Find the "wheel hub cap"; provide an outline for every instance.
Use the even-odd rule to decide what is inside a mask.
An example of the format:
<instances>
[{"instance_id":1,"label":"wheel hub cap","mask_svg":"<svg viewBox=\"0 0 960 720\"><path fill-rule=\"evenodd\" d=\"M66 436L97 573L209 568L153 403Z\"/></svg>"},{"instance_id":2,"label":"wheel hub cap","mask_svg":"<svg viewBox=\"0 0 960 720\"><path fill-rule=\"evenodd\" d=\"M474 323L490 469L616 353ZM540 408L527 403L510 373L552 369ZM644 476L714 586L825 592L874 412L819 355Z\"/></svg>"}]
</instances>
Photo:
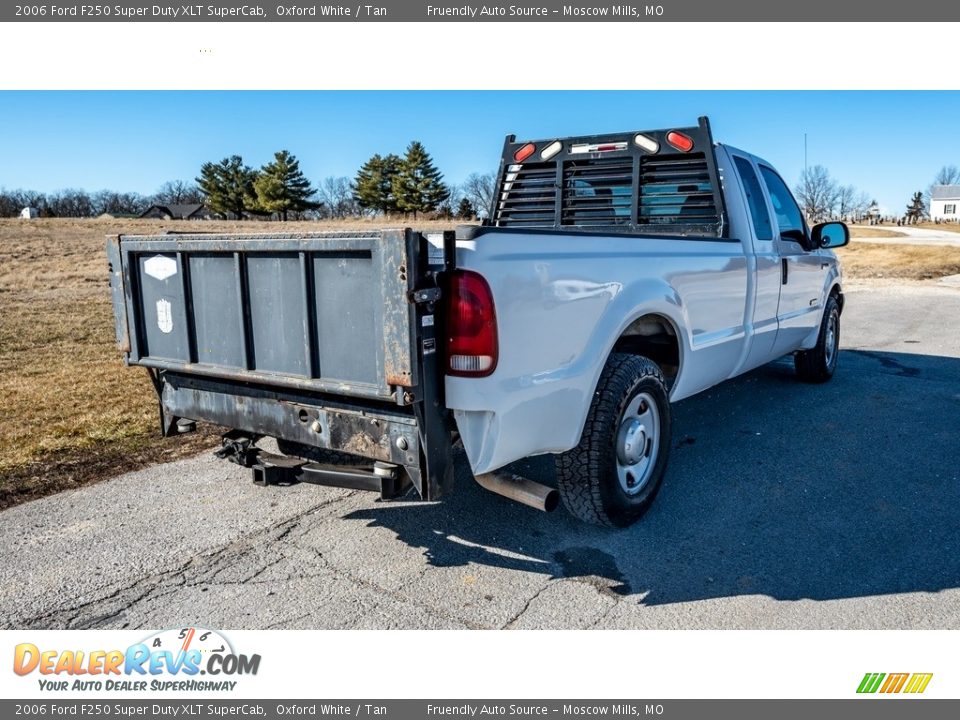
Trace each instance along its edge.
<instances>
[{"instance_id":1,"label":"wheel hub cap","mask_svg":"<svg viewBox=\"0 0 960 720\"><path fill-rule=\"evenodd\" d=\"M836 326L837 324L835 316L831 315L828 321L825 342L825 359L828 366L832 364L834 356L836 352L837 337Z\"/></svg>"},{"instance_id":2,"label":"wheel hub cap","mask_svg":"<svg viewBox=\"0 0 960 720\"><path fill-rule=\"evenodd\" d=\"M634 466L642 459L647 440L646 429L637 418L628 418L621 426L619 434L618 451L618 457L620 464L627 466Z\"/></svg>"},{"instance_id":3,"label":"wheel hub cap","mask_svg":"<svg viewBox=\"0 0 960 720\"><path fill-rule=\"evenodd\" d=\"M655 466L660 436L660 421L657 403L649 393L640 393L628 403L622 414L616 440L616 454L618 478L622 490L629 495L635 495L644 488L652 475Z\"/></svg>"}]
</instances>

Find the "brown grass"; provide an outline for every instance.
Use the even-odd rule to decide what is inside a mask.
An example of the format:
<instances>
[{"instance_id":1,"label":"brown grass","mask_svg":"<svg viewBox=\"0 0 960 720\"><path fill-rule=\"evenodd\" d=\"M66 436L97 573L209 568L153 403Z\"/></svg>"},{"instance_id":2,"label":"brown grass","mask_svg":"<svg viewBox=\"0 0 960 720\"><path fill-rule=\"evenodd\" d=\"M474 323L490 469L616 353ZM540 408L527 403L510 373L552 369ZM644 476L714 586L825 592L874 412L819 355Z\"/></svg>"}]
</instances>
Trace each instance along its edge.
<instances>
[{"instance_id":1,"label":"brown grass","mask_svg":"<svg viewBox=\"0 0 960 720\"><path fill-rule=\"evenodd\" d=\"M960 223L944 223L938 224L927 221L914 226L915 227L932 230L956 233L960 233Z\"/></svg>"},{"instance_id":2,"label":"brown grass","mask_svg":"<svg viewBox=\"0 0 960 720\"><path fill-rule=\"evenodd\" d=\"M267 232L279 229L276 224L224 222L198 223L128 220L0 220L0 461L0 508L113 475L119 472L211 447L217 430L206 428L195 435L165 440L159 437L155 394L143 369L125 367L115 345L104 248L106 234L130 233L151 234L171 230ZM384 223L354 221L343 223L284 223L283 231L315 231L342 228L375 227ZM417 228L449 228L449 224L417 222Z\"/></svg>"},{"instance_id":3,"label":"brown grass","mask_svg":"<svg viewBox=\"0 0 960 720\"><path fill-rule=\"evenodd\" d=\"M850 226L850 234L851 238L885 238L906 237L906 233L874 226Z\"/></svg>"},{"instance_id":4,"label":"brown grass","mask_svg":"<svg viewBox=\"0 0 960 720\"><path fill-rule=\"evenodd\" d=\"M929 280L960 273L960 247L870 243L866 242L858 242L837 250L847 277L855 279L878 278L889 278L913 280Z\"/></svg>"}]
</instances>

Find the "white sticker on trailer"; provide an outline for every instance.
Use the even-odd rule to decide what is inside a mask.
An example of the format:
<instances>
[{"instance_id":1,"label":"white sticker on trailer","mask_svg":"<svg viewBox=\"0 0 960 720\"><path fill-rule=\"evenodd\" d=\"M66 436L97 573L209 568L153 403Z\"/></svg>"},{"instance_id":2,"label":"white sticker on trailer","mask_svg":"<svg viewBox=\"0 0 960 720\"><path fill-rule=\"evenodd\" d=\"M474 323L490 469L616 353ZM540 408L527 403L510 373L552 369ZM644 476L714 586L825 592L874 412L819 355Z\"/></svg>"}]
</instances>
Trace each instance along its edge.
<instances>
[{"instance_id":1,"label":"white sticker on trailer","mask_svg":"<svg viewBox=\"0 0 960 720\"><path fill-rule=\"evenodd\" d=\"M444 239L442 233L429 233L425 236L428 241L428 264L431 266L440 266L444 265Z\"/></svg>"},{"instance_id":2,"label":"white sticker on trailer","mask_svg":"<svg viewBox=\"0 0 960 720\"><path fill-rule=\"evenodd\" d=\"M434 315L430 314L431 315L424 315L422 319L422 327L429 327L434 325Z\"/></svg>"},{"instance_id":3,"label":"white sticker on trailer","mask_svg":"<svg viewBox=\"0 0 960 720\"><path fill-rule=\"evenodd\" d=\"M157 255L144 261L144 272L148 275L162 281L172 276L177 274L177 264L175 259L169 256Z\"/></svg>"},{"instance_id":4,"label":"white sticker on trailer","mask_svg":"<svg viewBox=\"0 0 960 720\"><path fill-rule=\"evenodd\" d=\"M157 325L161 332L168 334L172 331L173 327L172 308L171 303L165 299L161 299L156 302L157 316Z\"/></svg>"}]
</instances>

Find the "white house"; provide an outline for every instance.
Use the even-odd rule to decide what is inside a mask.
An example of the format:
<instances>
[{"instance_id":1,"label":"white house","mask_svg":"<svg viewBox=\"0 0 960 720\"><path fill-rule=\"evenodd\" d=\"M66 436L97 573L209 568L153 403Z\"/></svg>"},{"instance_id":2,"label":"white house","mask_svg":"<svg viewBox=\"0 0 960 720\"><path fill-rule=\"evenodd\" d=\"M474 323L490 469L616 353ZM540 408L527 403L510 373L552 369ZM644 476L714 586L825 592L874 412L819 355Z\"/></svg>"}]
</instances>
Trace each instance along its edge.
<instances>
[{"instance_id":1,"label":"white house","mask_svg":"<svg viewBox=\"0 0 960 720\"><path fill-rule=\"evenodd\" d=\"M937 185L932 188L930 207L930 216L932 220L947 221L960 221L960 185Z\"/></svg>"},{"instance_id":2,"label":"white house","mask_svg":"<svg viewBox=\"0 0 960 720\"><path fill-rule=\"evenodd\" d=\"M39 217L39 210L35 208L31 207L24 207L20 214L20 218L25 219L31 219Z\"/></svg>"}]
</instances>

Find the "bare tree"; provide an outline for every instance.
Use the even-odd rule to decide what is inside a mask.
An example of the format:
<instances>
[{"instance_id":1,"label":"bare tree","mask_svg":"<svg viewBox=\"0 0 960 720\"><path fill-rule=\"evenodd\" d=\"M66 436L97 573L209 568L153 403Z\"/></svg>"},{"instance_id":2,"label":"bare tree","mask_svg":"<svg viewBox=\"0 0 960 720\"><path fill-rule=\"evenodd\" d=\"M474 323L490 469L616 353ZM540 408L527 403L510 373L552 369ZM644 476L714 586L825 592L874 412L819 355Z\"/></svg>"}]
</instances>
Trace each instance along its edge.
<instances>
[{"instance_id":1,"label":"bare tree","mask_svg":"<svg viewBox=\"0 0 960 720\"><path fill-rule=\"evenodd\" d=\"M821 165L816 165L804 170L801 176L800 183L796 186L795 191L806 215L809 220L816 222L830 218L835 212L838 205L839 191L837 183L830 175L828 170Z\"/></svg>"},{"instance_id":2,"label":"bare tree","mask_svg":"<svg viewBox=\"0 0 960 720\"><path fill-rule=\"evenodd\" d=\"M45 206L50 215L58 217L89 217L93 215L93 203L91 197L86 191L74 189L67 189L46 195Z\"/></svg>"},{"instance_id":3,"label":"bare tree","mask_svg":"<svg viewBox=\"0 0 960 720\"><path fill-rule=\"evenodd\" d=\"M318 198L322 204L319 213L321 217L343 219L341 218L360 216L360 209L354 197L350 177L328 177L319 183Z\"/></svg>"},{"instance_id":4,"label":"bare tree","mask_svg":"<svg viewBox=\"0 0 960 720\"><path fill-rule=\"evenodd\" d=\"M855 220L859 221L867 214L873 202L868 194L862 191L858 193L855 199L853 207L853 216Z\"/></svg>"},{"instance_id":5,"label":"bare tree","mask_svg":"<svg viewBox=\"0 0 960 720\"><path fill-rule=\"evenodd\" d=\"M485 216L490 210L493 198L495 182L495 177L493 173L480 174L472 173L466 179L460 189L463 197L468 199L477 212Z\"/></svg>"},{"instance_id":6,"label":"bare tree","mask_svg":"<svg viewBox=\"0 0 960 720\"><path fill-rule=\"evenodd\" d=\"M107 190L103 190L96 193L92 198L93 214L98 215L106 213L114 215L131 215L139 213L149 204L146 199L136 193L121 193Z\"/></svg>"},{"instance_id":7,"label":"bare tree","mask_svg":"<svg viewBox=\"0 0 960 720\"><path fill-rule=\"evenodd\" d=\"M852 185L846 185L837 187L837 212L840 219L846 219L854 215L857 193L856 188Z\"/></svg>"},{"instance_id":8,"label":"bare tree","mask_svg":"<svg viewBox=\"0 0 960 720\"><path fill-rule=\"evenodd\" d=\"M960 184L960 168L953 165L942 167L935 177L933 184L936 185L949 185Z\"/></svg>"},{"instance_id":9,"label":"bare tree","mask_svg":"<svg viewBox=\"0 0 960 720\"><path fill-rule=\"evenodd\" d=\"M200 190L195 184L179 180L172 180L164 183L158 190L152 198L152 202L159 205L203 203L203 196Z\"/></svg>"},{"instance_id":10,"label":"bare tree","mask_svg":"<svg viewBox=\"0 0 960 720\"><path fill-rule=\"evenodd\" d=\"M19 189L15 190L0 190L0 216L7 217L17 217L25 207L30 207L40 209L46 207L47 201L46 196L42 193Z\"/></svg>"}]
</instances>

